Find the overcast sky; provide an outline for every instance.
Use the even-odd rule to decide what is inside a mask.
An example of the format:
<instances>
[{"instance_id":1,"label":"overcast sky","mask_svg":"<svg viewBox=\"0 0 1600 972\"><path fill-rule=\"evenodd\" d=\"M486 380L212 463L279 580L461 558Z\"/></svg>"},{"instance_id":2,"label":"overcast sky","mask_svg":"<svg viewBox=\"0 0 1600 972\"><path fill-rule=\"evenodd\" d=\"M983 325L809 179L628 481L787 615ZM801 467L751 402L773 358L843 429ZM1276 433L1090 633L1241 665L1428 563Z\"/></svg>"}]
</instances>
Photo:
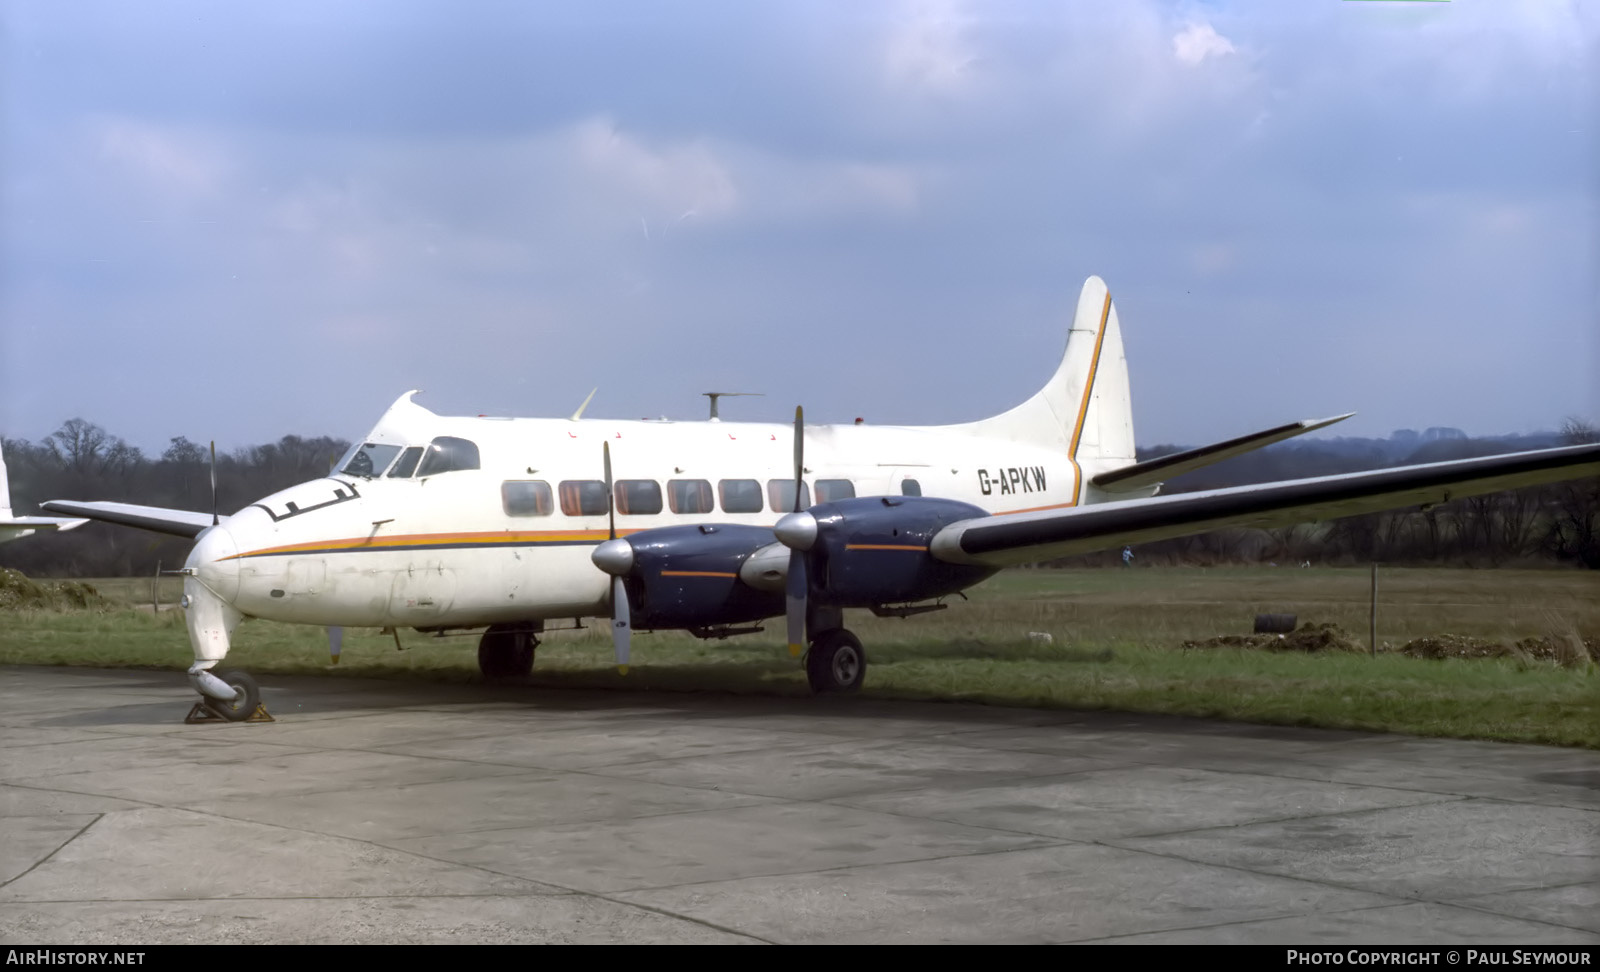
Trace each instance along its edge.
<instances>
[{"instance_id":1,"label":"overcast sky","mask_svg":"<svg viewBox=\"0 0 1600 972\"><path fill-rule=\"evenodd\" d=\"M1117 299L1130 365L1138 441L1200 443L1293 419L1357 410L1344 435L1448 425L1483 435L1555 428L1569 414L1600 420L1600 5L1571 2L1189 2L777 3L58 2L10 0L0 7L0 434L37 440L79 415L156 454L177 434L231 448L294 433L358 437L407 388L438 412L566 416L598 385L590 416L702 418L709 389L766 393L724 404L724 416L781 421L801 402L814 422L955 423L1001 411L1030 395L1054 368L1082 279L1100 273Z\"/></svg>"}]
</instances>

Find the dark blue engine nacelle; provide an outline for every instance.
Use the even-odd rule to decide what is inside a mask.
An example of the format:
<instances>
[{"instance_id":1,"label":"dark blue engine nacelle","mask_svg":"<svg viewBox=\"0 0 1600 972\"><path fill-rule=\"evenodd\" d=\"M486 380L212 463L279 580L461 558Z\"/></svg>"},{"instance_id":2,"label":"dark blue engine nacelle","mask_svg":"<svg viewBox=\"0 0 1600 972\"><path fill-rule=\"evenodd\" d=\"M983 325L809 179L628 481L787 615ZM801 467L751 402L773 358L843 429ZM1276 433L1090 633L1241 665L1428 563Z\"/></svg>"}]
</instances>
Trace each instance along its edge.
<instances>
[{"instance_id":1,"label":"dark blue engine nacelle","mask_svg":"<svg viewBox=\"0 0 1600 972\"><path fill-rule=\"evenodd\" d=\"M653 528L626 538L633 550L633 566L625 578L636 629L698 628L750 622L783 614L784 594L756 589L741 581L739 571L752 552L776 542L771 528L726 524Z\"/></svg>"},{"instance_id":2,"label":"dark blue engine nacelle","mask_svg":"<svg viewBox=\"0 0 1600 972\"><path fill-rule=\"evenodd\" d=\"M838 607L867 607L915 602L946 596L977 583L997 572L994 568L946 563L931 556L928 547L936 532L953 522L989 515L979 507L953 500L924 497L891 496L870 498L856 498L819 504L807 510L817 522L817 538L808 555L808 579L812 595L821 602Z\"/></svg>"}]
</instances>

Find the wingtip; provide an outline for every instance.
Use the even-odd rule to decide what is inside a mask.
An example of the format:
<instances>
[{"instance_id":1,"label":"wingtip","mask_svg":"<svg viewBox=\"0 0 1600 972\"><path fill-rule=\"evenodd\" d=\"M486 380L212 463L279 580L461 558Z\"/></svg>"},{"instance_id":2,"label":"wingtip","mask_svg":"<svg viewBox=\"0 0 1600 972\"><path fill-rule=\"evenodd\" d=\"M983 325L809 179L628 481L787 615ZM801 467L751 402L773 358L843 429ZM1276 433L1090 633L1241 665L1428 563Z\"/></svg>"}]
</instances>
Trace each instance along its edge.
<instances>
[{"instance_id":1,"label":"wingtip","mask_svg":"<svg viewBox=\"0 0 1600 972\"><path fill-rule=\"evenodd\" d=\"M1303 420L1299 423L1304 430L1312 430L1332 425L1354 416L1357 412L1351 412L1324 418Z\"/></svg>"}]
</instances>

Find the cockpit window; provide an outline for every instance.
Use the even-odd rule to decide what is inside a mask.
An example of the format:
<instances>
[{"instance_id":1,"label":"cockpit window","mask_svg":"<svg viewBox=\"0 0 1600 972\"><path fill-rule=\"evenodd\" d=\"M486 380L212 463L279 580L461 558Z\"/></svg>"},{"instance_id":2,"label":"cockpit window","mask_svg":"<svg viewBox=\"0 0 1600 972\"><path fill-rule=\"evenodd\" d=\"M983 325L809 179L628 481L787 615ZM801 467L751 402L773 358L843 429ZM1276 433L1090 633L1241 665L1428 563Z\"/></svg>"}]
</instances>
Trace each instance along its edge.
<instances>
[{"instance_id":1,"label":"cockpit window","mask_svg":"<svg viewBox=\"0 0 1600 972\"><path fill-rule=\"evenodd\" d=\"M347 475L374 478L379 477L401 451L401 446L378 444L368 442L354 449L340 470Z\"/></svg>"},{"instance_id":2,"label":"cockpit window","mask_svg":"<svg viewBox=\"0 0 1600 972\"><path fill-rule=\"evenodd\" d=\"M434 439L424 451L423 457L415 475L419 478L452 471L480 469L479 450L475 443L461 438L442 436Z\"/></svg>"},{"instance_id":3,"label":"cockpit window","mask_svg":"<svg viewBox=\"0 0 1600 972\"><path fill-rule=\"evenodd\" d=\"M405 449L399 459L388 473L388 478L407 478L413 474L423 453L423 447L412 446Z\"/></svg>"}]
</instances>

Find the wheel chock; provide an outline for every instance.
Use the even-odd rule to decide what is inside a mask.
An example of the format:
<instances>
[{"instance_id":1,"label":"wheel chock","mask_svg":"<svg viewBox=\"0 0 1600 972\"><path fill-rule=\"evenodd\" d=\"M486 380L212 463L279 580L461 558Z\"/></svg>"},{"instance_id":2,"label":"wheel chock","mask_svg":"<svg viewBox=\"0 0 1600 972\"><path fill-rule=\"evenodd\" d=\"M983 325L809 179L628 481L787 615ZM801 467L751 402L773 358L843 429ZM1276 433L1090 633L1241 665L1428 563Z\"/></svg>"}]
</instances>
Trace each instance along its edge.
<instances>
[{"instance_id":1,"label":"wheel chock","mask_svg":"<svg viewBox=\"0 0 1600 972\"><path fill-rule=\"evenodd\" d=\"M226 719L213 711L203 702L196 702L183 721L187 724L200 724L218 722L230 722L235 721ZM268 723L277 721L267 711L263 704L258 704L255 710L243 723Z\"/></svg>"}]
</instances>

